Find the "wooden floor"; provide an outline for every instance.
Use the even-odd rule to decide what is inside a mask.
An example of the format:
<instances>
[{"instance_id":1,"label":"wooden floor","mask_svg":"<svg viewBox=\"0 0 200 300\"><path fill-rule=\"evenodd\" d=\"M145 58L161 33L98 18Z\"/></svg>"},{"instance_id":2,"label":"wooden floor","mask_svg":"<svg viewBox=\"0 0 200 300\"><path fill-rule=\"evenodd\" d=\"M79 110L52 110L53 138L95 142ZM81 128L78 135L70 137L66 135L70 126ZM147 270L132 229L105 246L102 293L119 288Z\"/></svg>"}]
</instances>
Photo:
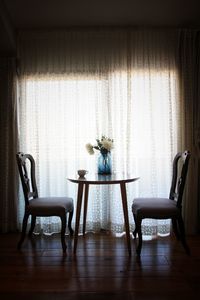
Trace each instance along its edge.
<instances>
[{"instance_id":1,"label":"wooden floor","mask_svg":"<svg viewBox=\"0 0 200 300\"><path fill-rule=\"evenodd\" d=\"M191 249L191 256L187 256L178 241L171 237L164 237L149 241L144 241L140 262L135 255L135 243L132 239L132 246L133 254L129 258L124 237L116 238L104 233L100 234L87 234L85 237L79 236L76 258L72 252L73 242L67 236L68 250L67 255L63 256L61 248L60 239L59 235L47 236L35 236L31 240L26 238L21 251L16 250L16 246L19 236L18 234L0 234L0 300L12 299L21 300L25 299L30 300L34 299L41 300L85 299L89 300L110 299L124 300L131 299L147 300L182 299L200 299L200 236L190 237L187 239Z\"/></svg>"}]
</instances>

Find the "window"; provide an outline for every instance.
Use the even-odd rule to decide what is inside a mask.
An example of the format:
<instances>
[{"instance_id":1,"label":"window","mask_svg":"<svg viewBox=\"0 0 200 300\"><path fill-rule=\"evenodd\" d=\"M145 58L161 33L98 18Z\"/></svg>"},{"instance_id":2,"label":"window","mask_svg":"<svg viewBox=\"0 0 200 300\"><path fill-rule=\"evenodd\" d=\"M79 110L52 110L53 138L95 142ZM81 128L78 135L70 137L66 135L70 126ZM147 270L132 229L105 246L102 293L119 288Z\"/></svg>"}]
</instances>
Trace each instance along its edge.
<instances>
[{"instance_id":1,"label":"window","mask_svg":"<svg viewBox=\"0 0 200 300\"><path fill-rule=\"evenodd\" d=\"M133 185L128 185L128 204L130 209L133 198L137 196L168 196L171 179L171 162L177 149L178 132L179 128L178 109L177 75L174 69L170 70L152 70L140 69L129 72L121 71L112 72L98 76L93 75L75 76L32 76L21 78L20 128L20 138L21 150L32 154L37 159L37 178L40 195L71 195L76 203L76 187L67 182L67 176L80 168L84 168L92 172L96 172L97 157L88 154L85 148L87 142L95 143L95 138L104 134L113 138L115 147L112 153L113 165L113 171L129 171L139 176L140 180ZM90 230L111 229L115 232L123 232L123 221L120 197L117 187L104 187L91 188L90 197L94 200L89 202L87 226ZM162 234L169 230L169 223L161 223L159 230ZM158 226L145 227L148 234L158 230ZM129 216L132 230L134 226L131 212ZM47 227L56 220L51 220Z\"/></svg>"}]
</instances>

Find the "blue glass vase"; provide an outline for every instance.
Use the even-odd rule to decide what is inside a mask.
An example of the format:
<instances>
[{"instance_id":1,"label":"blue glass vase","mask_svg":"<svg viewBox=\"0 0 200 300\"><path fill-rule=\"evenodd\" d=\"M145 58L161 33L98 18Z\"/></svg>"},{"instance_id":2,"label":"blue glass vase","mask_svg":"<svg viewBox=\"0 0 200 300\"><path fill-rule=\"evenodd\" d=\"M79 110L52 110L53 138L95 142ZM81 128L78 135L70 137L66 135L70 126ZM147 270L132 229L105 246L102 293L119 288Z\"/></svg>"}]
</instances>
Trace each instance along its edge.
<instances>
[{"instance_id":1,"label":"blue glass vase","mask_svg":"<svg viewBox=\"0 0 200 300\"><path fill-rule=\"evenodd\" d=\"M111 156L110 152L106 153L100 153L99 157L98 158L98 174L100 174L105 175L110 174L112 173L112 169Z\"/></svg>"}]
</instances>

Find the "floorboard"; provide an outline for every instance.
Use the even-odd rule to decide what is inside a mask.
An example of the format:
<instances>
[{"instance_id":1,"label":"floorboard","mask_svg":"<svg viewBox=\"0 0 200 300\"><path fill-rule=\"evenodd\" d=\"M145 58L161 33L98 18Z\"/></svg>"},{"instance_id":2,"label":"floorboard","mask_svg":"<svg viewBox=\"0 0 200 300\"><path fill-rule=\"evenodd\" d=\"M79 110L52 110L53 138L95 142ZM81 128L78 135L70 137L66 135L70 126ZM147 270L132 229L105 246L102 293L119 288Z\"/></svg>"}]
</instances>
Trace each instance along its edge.
<instances>
[{"instance_id":1,"label":"floorboard","mask_svg":"<svg viewBox=\"0 0 200 300\"><path fill-rule=\"evenodd\" d=\"M89 233L79 237L76 256L73 255L73 240L66 236L67 246L67 253L63 256L59 235L45 236L34 236L30 239L26 239L20 251L16 247L20 234L0 234L0 299L4 300L13 299L61 300L66 299L72 300L79 299L95 300L104 299L126 300L130 299L147 300L167 300L176 298L186 300L199 299L200 295L200 235L187 237L191 252L191 256L186 255L180 243L173 237L161 237L152 240L144 241L140 261L135 253L135 240L132 238L132 257L128 255L125 237L114 237L106 233L95 234Z\"/></svg>"}]
</instances>

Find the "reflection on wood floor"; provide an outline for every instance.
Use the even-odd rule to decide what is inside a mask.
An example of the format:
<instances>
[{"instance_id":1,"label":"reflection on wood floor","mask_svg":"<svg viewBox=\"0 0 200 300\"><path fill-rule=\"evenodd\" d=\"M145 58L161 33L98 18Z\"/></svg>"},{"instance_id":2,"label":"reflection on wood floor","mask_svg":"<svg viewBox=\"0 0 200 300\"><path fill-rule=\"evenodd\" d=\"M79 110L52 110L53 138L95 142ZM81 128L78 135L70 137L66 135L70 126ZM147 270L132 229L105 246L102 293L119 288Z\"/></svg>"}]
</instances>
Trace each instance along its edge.
<instances>
[{"instance_id":1,"label":"reflection on wood floor","mask_svg":"<svg viewBox=\"0 0 200 300\"><path fill-rule=\"evenodd\" d=\"M0 234L0 295L2 300L13 299L41 300L86 299L115 299L119 300L136 299L160 300L169 299L197 299L200 295L200 236L193 236L187 238L191 251L191 256L186 255L180 243L173 237L164 237L144 242L140 262L135 253L135 241L132 239L132 256L129 258L124 235L117 238L105 233L97 234L88 234L79 237L76 256L73 255L73 239L66 237L68 249L67 254L63 256L59 235L47 236L35 236L31 239L26 239L20 252L15 248L20 234Z\"/></svg>"}]
</instances>

